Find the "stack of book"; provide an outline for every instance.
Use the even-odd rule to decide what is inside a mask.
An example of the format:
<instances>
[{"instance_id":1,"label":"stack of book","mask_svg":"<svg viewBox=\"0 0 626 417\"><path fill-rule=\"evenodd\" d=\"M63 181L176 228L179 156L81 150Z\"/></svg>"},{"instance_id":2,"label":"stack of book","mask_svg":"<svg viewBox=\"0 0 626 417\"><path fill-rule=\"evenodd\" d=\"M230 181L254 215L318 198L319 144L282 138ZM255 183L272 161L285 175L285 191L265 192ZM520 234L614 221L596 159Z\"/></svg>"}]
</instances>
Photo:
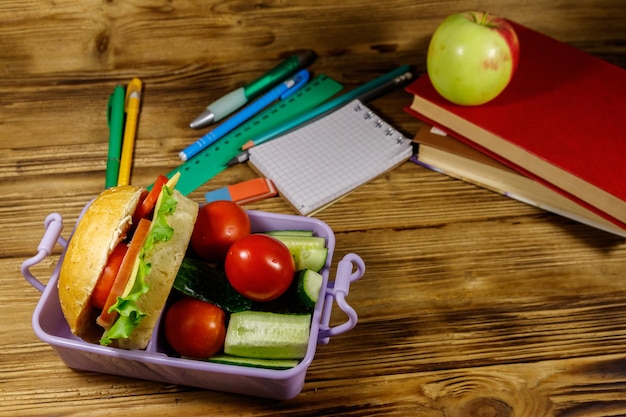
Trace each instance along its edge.
<instances>
[{"instance_id":1,"label":"stack of book","mask_svg":"<svg viewBox=\"0 0 626 417\"><path fill-rule=\"evenodd\" d=\"M405 110L428 125L414 138L421 145L413 160L429 167L626 238L626 134L623 117L626 113L626 71L607 62L517 23L512 22L520 41L520 58L517 70L509 86L494 100L479 106L461 106L453 104L437 94L426 73L406 88L414 100ZM436 127L441 134L433 133L431 126Z\"/></svg>"}]
</instances>

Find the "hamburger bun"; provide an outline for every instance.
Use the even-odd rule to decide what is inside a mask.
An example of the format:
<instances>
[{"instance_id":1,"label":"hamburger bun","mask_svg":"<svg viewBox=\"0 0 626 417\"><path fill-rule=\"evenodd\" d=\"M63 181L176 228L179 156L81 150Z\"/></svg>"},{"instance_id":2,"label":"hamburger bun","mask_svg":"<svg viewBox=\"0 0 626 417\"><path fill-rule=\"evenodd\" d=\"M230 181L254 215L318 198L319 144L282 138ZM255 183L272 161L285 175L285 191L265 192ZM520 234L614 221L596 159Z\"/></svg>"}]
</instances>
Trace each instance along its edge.
<instances>
[{"instance_id":1,"label":"hamburger bun","mask_svg":"<svg viewBox=\"0 0 626 417\"><path fill-rule=\"evenodd\" d=\"M107 189L94 199L78 222L69 242L62 261L58 283L58 291L61 308L71 331L75 335L89 342L98 343L106 330L95 323L100 311L92 305L91 295L107 263L109 257L117 245L126 240L131 228L133 215L145 192L141 187L126 185ZM143 258L151 267L144 280L150 289L137 299L137 306L145 315L129 337L115 341L114 345L129 349L142 349L146 347L161 312L164 306L187 248L198 211L198 204L174 190L172 196L176 201L176 209L166 216L166 222L174 230L171 238L166 241L156 240L150 249L143 250Z\"/></svg>"}]
</instances>

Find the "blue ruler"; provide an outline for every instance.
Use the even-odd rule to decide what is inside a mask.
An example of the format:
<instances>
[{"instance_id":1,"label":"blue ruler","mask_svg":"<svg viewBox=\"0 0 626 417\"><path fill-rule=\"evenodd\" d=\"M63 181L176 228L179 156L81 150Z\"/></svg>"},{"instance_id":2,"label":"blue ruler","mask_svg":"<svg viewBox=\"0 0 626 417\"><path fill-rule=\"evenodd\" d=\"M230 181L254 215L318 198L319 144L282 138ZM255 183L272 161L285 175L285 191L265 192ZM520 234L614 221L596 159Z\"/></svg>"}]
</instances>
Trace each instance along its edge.
<instances>
[{"instance_id":1,"label":"blue ruler","mask_svg":"<svg viewBox=\"0 0 626 417\"><path fill-rule=\"evenodd\" d=\"M241 148L246 142L259 136L318 106L341 90L343 86L334 80L321 73L295 94L284 101L280 101L257 115L215 143L206 148L195 156L166 175L169 179L177 172L182 173L175 188L183 195L187 195L221 172L226 168L229 161L241 152Z\"/></svg>"}]
</instances>

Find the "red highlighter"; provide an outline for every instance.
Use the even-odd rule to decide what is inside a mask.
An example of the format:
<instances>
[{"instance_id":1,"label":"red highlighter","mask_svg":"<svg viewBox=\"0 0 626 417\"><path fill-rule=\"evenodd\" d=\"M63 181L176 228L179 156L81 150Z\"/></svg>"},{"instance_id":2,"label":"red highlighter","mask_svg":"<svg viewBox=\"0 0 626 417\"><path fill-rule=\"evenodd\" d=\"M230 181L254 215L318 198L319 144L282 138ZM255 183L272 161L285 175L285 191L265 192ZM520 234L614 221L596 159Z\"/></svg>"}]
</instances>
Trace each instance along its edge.
<instances>
[{"instance_id":1,"label":"red highlighter","mask_svg":"<svg viewBox=\"0 0 626 417\"><path fill-rule=\"evenodd\" d=\"M267 178L256 178L251 180L246 181L225 187L205 193L205 198L207 202L219 200L229 200L237 203L241 205L257 201L277 195L277 191L271 180Z\"/></svg>"}]
</instances>

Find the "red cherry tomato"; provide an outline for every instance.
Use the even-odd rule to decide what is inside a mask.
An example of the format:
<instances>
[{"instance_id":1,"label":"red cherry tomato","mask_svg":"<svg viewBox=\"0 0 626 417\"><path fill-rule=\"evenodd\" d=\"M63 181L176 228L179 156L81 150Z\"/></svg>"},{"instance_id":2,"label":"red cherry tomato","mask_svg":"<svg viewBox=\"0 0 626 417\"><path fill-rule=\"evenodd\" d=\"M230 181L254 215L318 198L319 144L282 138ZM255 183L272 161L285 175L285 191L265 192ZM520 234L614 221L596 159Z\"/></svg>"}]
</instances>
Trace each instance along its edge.
<instances>
[{"instance_id":1,"label":"red cherry tomato","mask_svg":"<svg viewBox=\"0 0 626 417\"><path fill-rule=\"evenodd\" d=\"M200 208L193 232L191 238L190 243L194 252L204 260L210 262L222 262L224 259L228 250L233 243L242 237L250 234L251 227L249 218L245 210L235 202L224 200L219 200L206 204Z\"/></svg>"},{"instance_id":2,"label":"red cherry tomato","mask_svg":"<svg viewBox=\"0 0 626 417\"><path fill-rule=\"evenodd\" d=\"M187 297L177 301L168 308L165 317L164 330L166 339L172 348L182 356L201 359L205 359L219 352L223 347L226 335L225 314L222 309L212 304L191 297Z\"/></svg>"},{"instance_id":3,"label":"red cherry tomato","mask_svg":"<svg viewBox=\"0 0 626 417\"><path fill-rule=\"evenodd\" d=\"M295 271L295 265L294 260L288 248L280 241L270 236L261 234L251 234L236 241L230 248L226 256L224 268L228 279L232 286L240 293L246 297L255 301L270 301L276 299L288 289L293 279Z\"/></svg>"}]
</instances>

